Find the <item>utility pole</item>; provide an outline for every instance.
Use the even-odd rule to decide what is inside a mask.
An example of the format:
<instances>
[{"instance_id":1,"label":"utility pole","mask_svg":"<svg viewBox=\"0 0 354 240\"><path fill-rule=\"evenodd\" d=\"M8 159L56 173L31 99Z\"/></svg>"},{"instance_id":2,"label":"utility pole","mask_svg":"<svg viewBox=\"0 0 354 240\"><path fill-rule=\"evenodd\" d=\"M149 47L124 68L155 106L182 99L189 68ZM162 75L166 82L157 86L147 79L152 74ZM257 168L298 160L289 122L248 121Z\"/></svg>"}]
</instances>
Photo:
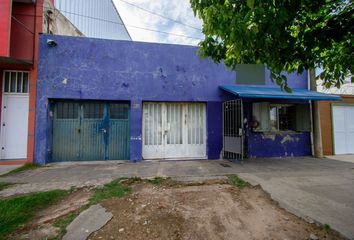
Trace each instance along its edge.
<instances>
[{"instance_id":1,"label":"utility pole","mask_svg":"<svg viewBox=\"0 0 354 240\"><path fill-rule=\"evenodd\" d=\"M313 133L314 154L314 156L318 158L322 158L323 156L322 138L321 129L320 114L318 101L312 101L312 105ZM317 91L316 77L315 73L315 69L310 69L309 72L310 89L313 91Z\"/></svg>"}]
</instances>

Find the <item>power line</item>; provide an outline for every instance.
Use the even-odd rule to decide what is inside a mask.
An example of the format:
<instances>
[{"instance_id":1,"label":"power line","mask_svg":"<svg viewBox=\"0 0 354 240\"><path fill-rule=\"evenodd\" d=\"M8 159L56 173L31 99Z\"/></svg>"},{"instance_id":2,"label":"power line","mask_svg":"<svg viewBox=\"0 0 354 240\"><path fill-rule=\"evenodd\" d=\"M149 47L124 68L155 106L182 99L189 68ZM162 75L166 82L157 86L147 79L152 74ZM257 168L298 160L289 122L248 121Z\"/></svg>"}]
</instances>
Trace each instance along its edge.
<instances>
[{"instance_id":1,"label":"power line","mask_svg":"<svg viewBox=\"0 0 354 240\"><path fill-rule=\"evenodd\" d=\"M87 18L100 21L112 23L112 24L116 24L129 27L143 30L153 32L155 32L168 35L173 35L175 36L187 38L199 40L203 40L203 39L195 37L170 32L162 31L154 29L150 29L148 28L131 25L126 25L122 23L117 22L105 19L94 17L89 16L71 12L63 10L58 9L58 11L63 12L69 14L76 15L78 16ZM53 8L45 7L44 5L44 8L48 9L52 9Z\"/></svg>"},{"instance_id":2,"label":"power line","mask_svg":"<svg viewBox=\"0 0 354 240\"><path fill-rule=\"evenodd\" d=\"M178 20L170 18L158 13L152 11L141 7L132 3L128 2L124 0L118 0L120 1L132 6L133 6L141 10L149 13L160 17L177 23L188 27L197 30L201 31L201 29L197 27L192 26L184 23Z\"/></svg>"},{"instance_id":3,"label":"power line","mask_svg":"<svg viewBox=\"0 0 354 240\"><path fill-rule=\"evenodd\" d=\"M11 16L12 20L13 19L19 24L26 30L32 34L34 34L34 32L30 29L23 23L16 18L17 17Z\"/></svg>"}]
</instances>

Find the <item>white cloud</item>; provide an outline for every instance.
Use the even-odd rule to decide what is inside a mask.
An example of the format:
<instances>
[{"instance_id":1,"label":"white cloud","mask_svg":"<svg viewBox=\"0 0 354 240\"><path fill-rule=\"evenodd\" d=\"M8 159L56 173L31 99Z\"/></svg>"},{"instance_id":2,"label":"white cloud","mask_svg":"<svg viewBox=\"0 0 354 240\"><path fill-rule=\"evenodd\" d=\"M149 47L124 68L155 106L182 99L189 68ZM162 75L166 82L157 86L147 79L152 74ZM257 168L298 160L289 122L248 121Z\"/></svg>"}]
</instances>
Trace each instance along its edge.
<instances>
[{"instance_id":1,"label":"white cloud","mask_svg":"<svg viewBox=\"0 0 354 240\"><path fill-rule=\"evenodd\" d=\"M185 26L169 20L149 13L128 4L120 0L113 0L131 36L134 41L158 42L165 43L183 44L192 45L197 45L200 40L191 38L182 37L170 34L166 34L138 29L131 26L133 26L173 33L186 36L202 39L203 35L200 30L198 30ZM202 22L195 17L189 3L189 0L171 0L167 1L147 0L123 0L140 7L186 24L201 29Z\"/></svg>"}]
</instances>

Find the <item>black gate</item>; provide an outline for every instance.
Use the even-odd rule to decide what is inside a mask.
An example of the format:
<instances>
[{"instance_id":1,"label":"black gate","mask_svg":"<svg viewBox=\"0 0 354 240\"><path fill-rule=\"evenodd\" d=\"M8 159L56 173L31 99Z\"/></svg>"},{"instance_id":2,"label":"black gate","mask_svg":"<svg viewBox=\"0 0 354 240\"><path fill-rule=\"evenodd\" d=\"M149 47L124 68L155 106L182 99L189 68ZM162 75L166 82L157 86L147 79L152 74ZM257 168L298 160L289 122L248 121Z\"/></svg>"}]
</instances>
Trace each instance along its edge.
<instances>
[{"instance_id":1,"label":"black gate","mask_svg":"<svg viewBox=\"0 0 354 240\"><path fill-rule=\"evenodd\" d=\"M241 99L237 99L229 101L223 103L223 158L231 160L242 160L243 158L243 116L243 105Z\"/></svg>"}]
</instances>

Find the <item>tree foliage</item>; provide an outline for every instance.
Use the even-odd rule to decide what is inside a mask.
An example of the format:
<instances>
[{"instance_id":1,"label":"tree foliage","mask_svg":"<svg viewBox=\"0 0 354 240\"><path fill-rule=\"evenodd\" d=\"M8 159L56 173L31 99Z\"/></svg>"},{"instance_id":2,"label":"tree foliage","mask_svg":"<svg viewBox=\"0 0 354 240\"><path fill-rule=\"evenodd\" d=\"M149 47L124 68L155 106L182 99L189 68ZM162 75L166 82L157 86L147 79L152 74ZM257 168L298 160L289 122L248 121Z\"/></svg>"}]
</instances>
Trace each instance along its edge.
<instances>
[{"instance_id":1,"label":"tree foliage","mask_svg":"<svg viewBox=\"0 0 354 240\"><path fill-rule=\"evenodd\" d=\"M322 68L321 76L326 87L340 86L348 75L353 74L354 50L353 42L354 24L354 1L350 0L219 0L190 0L195 15L199 16L203 22L202 30L205 36L204 40L200 42L200 53L202 57L210 57L216 62L224 62L225 66L235 68L237 64L264 64L271 70L271 79L287 91L292 91L288 88L287 79L282 72L284 71L288 73L296 71L300 73L307 69Z\"/></svg>"}]
</instances>

